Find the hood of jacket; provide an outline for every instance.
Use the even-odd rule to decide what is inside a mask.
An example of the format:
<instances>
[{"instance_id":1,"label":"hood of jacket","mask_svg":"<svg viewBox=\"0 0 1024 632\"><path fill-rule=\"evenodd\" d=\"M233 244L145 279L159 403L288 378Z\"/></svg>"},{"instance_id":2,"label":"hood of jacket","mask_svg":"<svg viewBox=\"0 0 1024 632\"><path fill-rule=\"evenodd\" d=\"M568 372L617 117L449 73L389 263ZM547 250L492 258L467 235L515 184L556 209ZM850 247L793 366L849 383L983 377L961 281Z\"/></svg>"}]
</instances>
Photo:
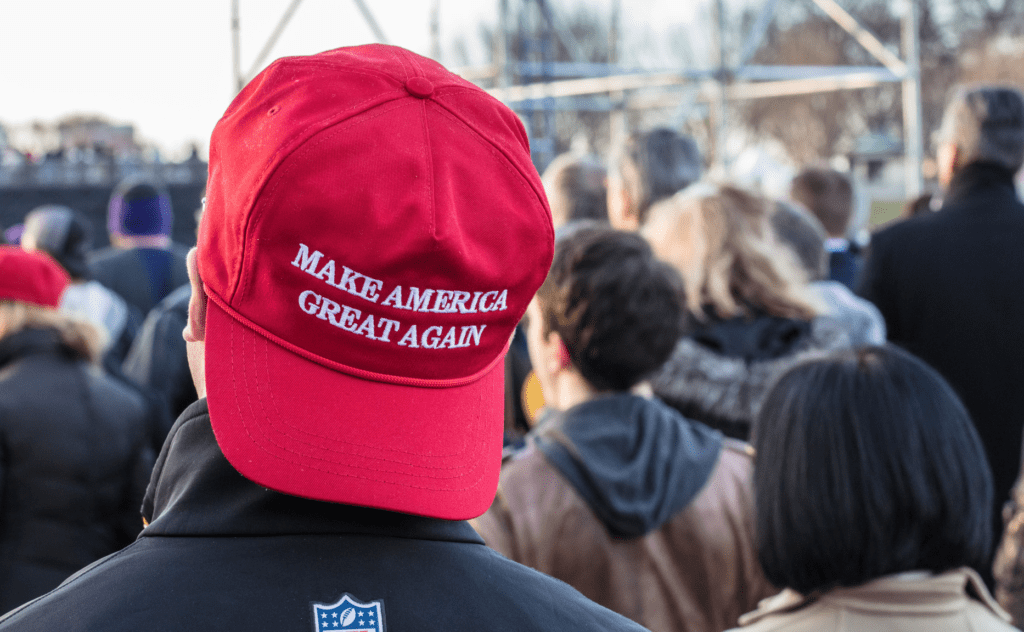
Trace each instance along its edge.
<instances>
[{"instance_id":1,"label":"hood of jacket","mask_svg":"<svg viewBox=\"0 0 1024 632\"><path fill-rule=\"evenodd\" d=\"M638 537L656 529L689 504L704 487L716 465L722 450L723 435L701 424L688 420L661 401L629 394L615 394L591 400L559 414L537 438L537 446L588 504L613 536L627 538Z\"/></svg>"},{"instance_id":2,"label":"hood of jacket","mask_svg":"<svg viewBox=\"0 0 1024 632\"><path fill-rule=\"evenodd\" d=\"M207 401L204 397L188 407L172 427L154 468L143 504L143 517L148 523L141 536L245 536L323 534L363 534L484 544L468 522L443 520L300 498L264 488L241 476L229 463L216 442L209 416Z\"/></svg>"},{"instance_id":3,"label":"hood of jacket","mask_svg":"<svg viewBox=\"0 0 1024 632\"><path fill-rule=\"evenodd\" d=\"M764 315L760 315L754 318L738 317L726 319L714 319L706 323L702 323L690 336L693 341L714 352L724 356L741 359L747 362L775 359L792 353L810 334L812 325L807 321Z\"/></svg>"},{"instance_id":4,"label":"hood of jacket","mask_svg":"<svg viewBox=\"0 0 1024 632\"><path fill-rule=\"evenodd\" d=\"M993 162L977 161L963 166L954 175L945 193L941 211L948 211L951 207L955 208L963 207L985 212L997 212L1006 205L995 203L986 203L991 198L1016 199L1015 173Z\"/></svg>"},{"instance_id":5,"label":"hood of jacket","mask_svg":"<svg viewBox=\"0 0 1024 632\"><path fill-rule=\"evenodd\" d=\"M851 345L850 336L838 319L822 314L809 322L769 317L763 317L752 320L735 319L709 323L695 334L681 339L668 360L650 380L656 395L685 416L722 431L725 435L747 441L755 417L770 386L782 371L811 353L846 348Z\"/></svg>"},{"instance_id":6,"label":"hood of jacket","mask_svg":"<svg viewBox=\"0 0 1024 632\"><path fill-rule=\"evenodd\" d=\"M69 359L78 359L80 354L63 342L58 332L51 328L27 328L0 338L0 368L26 356L41 354L59 356Z\"/></svg>"}]
</instances>

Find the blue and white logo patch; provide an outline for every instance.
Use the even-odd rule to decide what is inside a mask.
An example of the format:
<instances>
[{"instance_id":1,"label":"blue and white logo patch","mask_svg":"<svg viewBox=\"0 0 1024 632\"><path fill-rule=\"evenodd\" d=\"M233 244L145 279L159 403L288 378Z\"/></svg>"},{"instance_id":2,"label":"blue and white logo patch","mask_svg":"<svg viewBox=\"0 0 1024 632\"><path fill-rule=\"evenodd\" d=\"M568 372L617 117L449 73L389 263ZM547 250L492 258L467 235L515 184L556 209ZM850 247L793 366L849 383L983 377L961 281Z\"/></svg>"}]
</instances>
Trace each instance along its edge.
<instances>
[{"instance_id":1,"label":"blue and white logo patch","mask_svg":"<svg viewBox=\"0 0 1024 632\"><path fill-rule=\"evenodd\" d=\"M356 600L346 592L338 602L332 605L320 604L313 603L313 610L315 621L315 632L332 632L336 631L355 632L384 632L383 611L383 603L379 600L365 604Z\"/></svg>"}]
</instances>

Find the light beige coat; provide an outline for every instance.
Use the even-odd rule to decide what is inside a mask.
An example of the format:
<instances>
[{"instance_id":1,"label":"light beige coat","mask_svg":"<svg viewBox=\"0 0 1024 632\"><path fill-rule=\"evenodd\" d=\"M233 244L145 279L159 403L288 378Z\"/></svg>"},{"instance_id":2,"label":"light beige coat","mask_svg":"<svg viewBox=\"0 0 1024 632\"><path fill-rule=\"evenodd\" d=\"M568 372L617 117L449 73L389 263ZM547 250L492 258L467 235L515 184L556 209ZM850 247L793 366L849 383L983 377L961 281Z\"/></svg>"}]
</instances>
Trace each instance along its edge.
<instances>
[{"instance_id":1,"label":"light beige coat","mask_svg":"<svg viewBox=\"0 0 1024 632\"><path fill-rule=\"evenodd\" d=\"M962 568L938 575L918 576L908 575L884 577L856 587L835 589L816 598L808 598L788 589L777 595L761 602L759 609L739 618L742 632L906 632L1004 632L1017 629L1009 624L1010 616L998 606L980 578L973 570Z\"/></svg>"}]
</instances>

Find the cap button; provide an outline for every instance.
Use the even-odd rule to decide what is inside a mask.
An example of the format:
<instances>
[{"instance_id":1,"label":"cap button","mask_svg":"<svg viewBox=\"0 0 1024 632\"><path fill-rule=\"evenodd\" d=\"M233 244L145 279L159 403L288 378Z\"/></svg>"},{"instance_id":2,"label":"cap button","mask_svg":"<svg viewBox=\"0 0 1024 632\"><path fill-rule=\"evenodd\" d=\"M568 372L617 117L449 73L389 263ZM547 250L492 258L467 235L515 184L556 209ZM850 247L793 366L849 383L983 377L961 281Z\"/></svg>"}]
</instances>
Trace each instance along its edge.
<instances>
[{"instance_id":1,"label":"cap button","mask_svg":"<svg viewBox=\"0 0 1024 632\"><path fill-rule=\"evenodd\" d=\"M408 80L405 85L407 91L413 96L419 98L427 98L432 95L434 88L432 83L424 77L417 76Z\"/></svg>"}]
</instances>

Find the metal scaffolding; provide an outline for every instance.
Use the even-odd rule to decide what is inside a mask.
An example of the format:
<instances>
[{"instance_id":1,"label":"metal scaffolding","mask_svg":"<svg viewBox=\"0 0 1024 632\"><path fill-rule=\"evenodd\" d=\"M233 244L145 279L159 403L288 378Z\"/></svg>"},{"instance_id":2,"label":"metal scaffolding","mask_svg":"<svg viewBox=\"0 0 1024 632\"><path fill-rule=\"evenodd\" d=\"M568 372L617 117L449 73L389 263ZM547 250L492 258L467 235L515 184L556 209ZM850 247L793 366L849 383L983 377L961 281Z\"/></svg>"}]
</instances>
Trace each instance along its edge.
<instances>
[{"instance_id":1,"label":"metal scaffolding","mask_svg":"<svg viewBox=\"0 0 1024 632\"><path fill-rule=\"evenodd\" d=\"M724 28L722 0L714 0L715 67L652 72L626 71L616 63L618 0L613 3L609 42L609 64L571 63L558 63L542 59L538 72L536 59L513 59L509 57L510 0L499 0L499 55L494 67L463 70L463 76L477 81L494 80L489 92L522 114L527 121L532 142L540 146L534 157L539 168L546 166L551 141L541 134L545 128L532 124L539 110L574 109L572 103L564 106L557 101L572 98L602 96L605 102L588 102L586 106L609 111L612 139L625 133L624 111L628 108L665 107L679 102L679 95L663 94L652 97L631 94L649 88L684 87L697 88L692 102L707 105L712 116L714 136L714 161L723 168L729 161L723 144L730 103L745 100L870 88L887 83L900 83L902 88L907 197L914 197L922 193L923 138L917 12L915 0L903 0L901 21L902 57L893 52L834 0L809 0L853 38L880 64L872 66L766 66L749 64L761 45L775 13L777 0L764 0L757 20L749 30L737 66L728 65L722 35ZM519 0L520 15L531 12L542 17L547 38L558 37L570 52L579 50L546 0ZM511 84L512 75L522 78L518 85ZM550 76L573 77L547 81Z\"/></svg>"},{"instance_id":2,"label":"metal scaffolding","mask_svg":"<svg viewBox=\"0 0 1024 632\"><path fill-rule=\"evenodd\" d=\"M585 109L609 112L610 134L613 142L626 134L626 110L632 108L671 107L681 101L679 94L642 95L638 92L653 88L686 88L691 103L707 105L713 122L714 162L724 168L728 162L724 140L730 104L745 100L870 88L887 83L902 84L906 195L913 198L923 191L922 171L923 141L918 30L916 0L902 0L901 22L902 56L895 54L835 0L809 0L860 44L880 64L872 66L767 66L749 64L760 47L774 16L778 0L764 0L757 19L748 32L736 66L729 66L723 38L724 22L723 0L713 0L714 67L710 69L678 69L654 72L625 69L618 62L620 0L612 0L607 63L585 62L580 45L549 0L496 0L498 12L498 40L492 65L456 70L466 79L491 85L488 91L518 112L526 122L535 164L542 170L554 156L555 112L561 109ZM239 0L232 0L233 72L238 90L258 72L302 1L292 0L247 73L241 69ZM388 41L365 0L353 0L378 41ZM438 17L440 0L434 0L431 13L432 55L440 52ZM556 62L554 52L557 42L570 53L571 62ZM510 44L513 32L523 35L517 57L511 54Z\"/></svg>"}]
</instances>

